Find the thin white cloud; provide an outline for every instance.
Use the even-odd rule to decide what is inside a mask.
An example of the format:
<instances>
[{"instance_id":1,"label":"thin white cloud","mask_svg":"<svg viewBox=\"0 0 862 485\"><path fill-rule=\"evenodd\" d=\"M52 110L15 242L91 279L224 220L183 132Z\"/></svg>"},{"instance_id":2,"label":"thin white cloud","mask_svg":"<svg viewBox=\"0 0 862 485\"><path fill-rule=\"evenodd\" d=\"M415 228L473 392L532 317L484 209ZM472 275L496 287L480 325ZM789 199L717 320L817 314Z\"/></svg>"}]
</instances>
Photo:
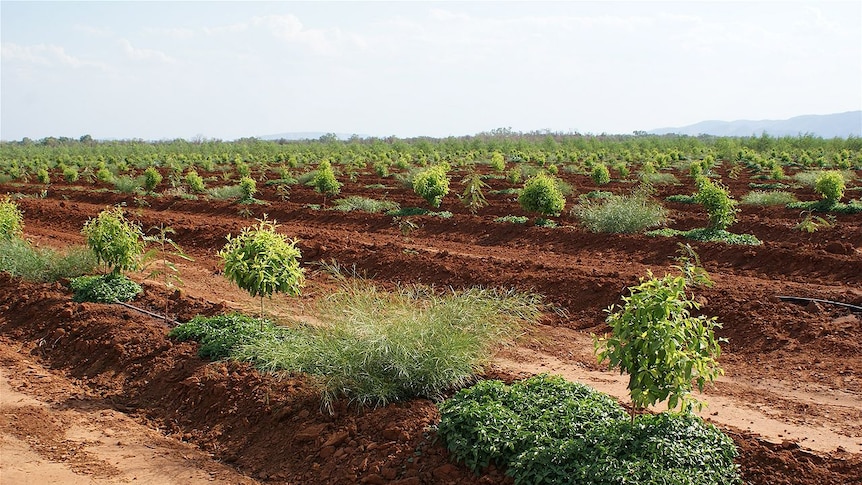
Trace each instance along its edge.
<instances>
[{"instance_id":1,"label":"thin white cloud","mask_svg":"<svg viewBox=\"0 0 862 485\"><path fill-rule=\"evenodd\" d=\"M160 51L151 49L140 48L136 48L126 39L121 39L120 42L126 55L130 59L138 61L151 61L172 64L177 62L176 59Z\"/></svg>"},{"instance_id":2,"label":"thin white cloud","mask_svg":"<svg viewBox=\"0 0 862 485\"><path fill-rule=\"evenodd\" d=\"M6 42L0 48L0 55L4 61L17 61L25 63L46 66L63 65L75 68L95 68L104 70L108 70L108 66L101 62L85 60L69 54L66 52L64 47L51 44L41 44L25 46Z\"/></svg>"},{"instance_id":3,"label":"thin white cloud","mask_svg":"<svg viewBox=\"0 0 862 485\"><path fill-rule=\"evenodd\" d=\"M91 36L98 37L111 37L115 34L109 29L101 28L90 26L91 25L76 24L74 27L75 30L79 31Z\"/></svg>"},{"instance_id":4,"label":"thin white cloud","mask_svg":"<svg viewBox=\"0 0 862 485\"><path fill-rule=\"evenodd\" d=\"M196 34L195 29L185 28L171 28L149 27L144 29L145 32L156 36L165 37L175 39L188 39L193 38Z\"/></svg>"}]
</instances>

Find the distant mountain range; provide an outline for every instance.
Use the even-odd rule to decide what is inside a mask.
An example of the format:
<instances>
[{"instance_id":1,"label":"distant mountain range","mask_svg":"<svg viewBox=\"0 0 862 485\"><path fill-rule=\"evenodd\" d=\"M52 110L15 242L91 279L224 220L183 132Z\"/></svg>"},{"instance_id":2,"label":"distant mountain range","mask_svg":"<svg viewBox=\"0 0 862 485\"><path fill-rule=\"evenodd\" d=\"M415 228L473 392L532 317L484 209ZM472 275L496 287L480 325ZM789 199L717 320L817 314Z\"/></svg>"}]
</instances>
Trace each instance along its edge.
<instances>
[{"instance_id":1,"label":"distant mountain range","mask_svg":"<svg viewBox=\"0 0 862 485\"><path fill-rule=\"evenodd\" d=\"M842 113L822 115L803 115L784 120L769 120L705 121L682 127L662 128L649 131L650 134L676 134L696 136L703 134L718 136L731 136L736 137L759 136L764 132L771 136L793 136L808 134L824 138L844 138L851 136L862 137L862 111L851 111Z\"/></svg>"}]
</instances>

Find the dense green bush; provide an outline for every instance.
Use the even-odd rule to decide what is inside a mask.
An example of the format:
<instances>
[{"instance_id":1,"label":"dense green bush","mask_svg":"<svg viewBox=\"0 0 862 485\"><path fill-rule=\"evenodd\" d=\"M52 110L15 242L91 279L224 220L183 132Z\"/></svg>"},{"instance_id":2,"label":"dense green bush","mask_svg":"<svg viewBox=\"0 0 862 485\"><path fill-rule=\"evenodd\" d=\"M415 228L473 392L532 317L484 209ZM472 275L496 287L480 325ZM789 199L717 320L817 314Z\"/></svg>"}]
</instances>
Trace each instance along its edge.
<instances>
[{"instance_id":1,"label":"dense green bush","mask_svg":"<svg viewBox=\"0 0 862 485\"><path fill-rule=\"evenodd\" d=\"M711 230L725 230L736 221L736 214L740 211L736 208L737 202L731 198L726 188L719 184L712 181L705 177L700 177L697 179L698 191L695 196L696 202L703 205L709 216L709 223L707 228Z\"/></svg>"},{"instance_id":2,"label":"dense green bush","mask_svg":"<svg viewBox=\"0 0 862 485\"><path fill-rule=\"evenodd\" d=\"M834 171L826 171L817 177L814 187L815 191L829 204L837 204L843 196L845 189L845 182L843 177L840 172Z\"/></svg>"},{"instance_id":3,"label":"dense green bush","mask_svg":"<svg viewBox=\"0 0 862 485\"><path fill-rule=\"evenodd\" d=\"M309 183L314 187L316 191L322 194L326 197L333 197L339 194L342 185L336 178L330 162L327 160L322 160L314 173L313 177Z\"/></svg>"},{"instance_id":4,"label":"dense green bush","mask_svg":"<svg viewBox=\"0 0 862 485\"><path fill-rule=\"evenodd\" d=\"M525 182L524 186L519 196L518 200L522 208L527 211L549 216L556 216L560 214L565 206L565 199L553 176L540 173Z\"/></svg>"},{"instance_id":5,"label":"dense green bush","mask_svg":"<svg viewBox=\"0 0 862 485\"><path fill-rule=\"evenodd\" d=\"M100 212L96 218L89 219L85 224L82 231L88 245L96 256L99 263L103 263L112 268L112 272L116 273L139 269L139 258L144 249L143 236L140 225L125 218L123 209L119 207L113 207Z\"/></svg>"},{"instance_id":6,"label":"dense green bush","mask_svg":"<svg viewBox=\"0 0 862 485\"><path fill-rule=\"evenodd\" d=\"M160 184L163 178L157 169L151 166L147 168L144 172L144 181L143 185L146 192L150 193L154 192L155 188Z\"/></svg>"},{"instance_id":7,"label":"dense green bush","mask_svg":"<svg viewBox=\"0 0 862 485\"><path fill-rule=\"evenodd\" d=\"M186 183L190 191L194 193L202 193L206 192L205 184L203 178L199 175L197 171L193 170L189 170L186 175L185 178Z\"/></svg>"},{"instance_id":8,"label":"dense green bush","mask_svg":"<svg viewBox=\"0 0 862 485\"><path fill-rule=\"evenodd\" d=\"M638 416L631 422L624 410L614 399L582 384L568 382L560 377L542 375L508 385L498 381L483 381L470 388L464 389L440 405L441 417L437 432L453 456L477 472L494 463L507 468L506 473L514 478L516 484L630 484L707 485L740 483L737 467L733 461L737 454L733 441L713 426L692 415L668 413Z\"/></svg>"},{"instance_id":9,"label":"dense green bush","mask_svg":"<svg viewBox=\"0 0 862 485\"><path fill-rule=\"evenodd\" d=\"M0 241L8 241L22 236L23 220L23 214L15 203L8 196L0 199Z\"/></svg>"},{"instance_id":10,"label":"dense green bush","mask_svg":"<svg viewBox=\"0 0 862 485\"><path fill-rule=\"evenodd\" d=\"M239 186L242 194L240 200L241 203L246 203L254 201L254 196L257 192L257 189L255 180L249 177L243 177L240 179Z\"/></svg>"},{"instance_id":11,"label":"dense green bush","mask_svg":"<svg viewBox=\"0 0 862 485\"><path fill-rule=\"evenodd\" d=\"M594 165L591 173L591 177L593 181L596 185L604 185L610 182L610 173L607 167L603 164L599 163L599 164Z\"/></svg>"},{"instance_id":12,"label":"dense green bush","mask_svg":"<svg viewBox=\"0 0 862 485\"><path fill-rule=\"evenodd\" d=\"M441 205L443 198L449 193L449 178L447 173L449 169L448 165L442 164L431 167L420 172L415 175L412 180L412 185L414 192L425 200L431 206L437 208Z\"/></svg>"},{"instance_id":13,"label":"dense green bush","mask_svg":"<svg viewBox=\"0 0 862 485\"><path fill-rule=\"evenodd\" d=\"M115 273L110 273L105 275L85 276L81 276L70 280L70 286L73 292L73 301L80 302L92 302L109 303L129 301L139 294L142 290L141 286L121 274Z\"/></svg>"}]
</instances>

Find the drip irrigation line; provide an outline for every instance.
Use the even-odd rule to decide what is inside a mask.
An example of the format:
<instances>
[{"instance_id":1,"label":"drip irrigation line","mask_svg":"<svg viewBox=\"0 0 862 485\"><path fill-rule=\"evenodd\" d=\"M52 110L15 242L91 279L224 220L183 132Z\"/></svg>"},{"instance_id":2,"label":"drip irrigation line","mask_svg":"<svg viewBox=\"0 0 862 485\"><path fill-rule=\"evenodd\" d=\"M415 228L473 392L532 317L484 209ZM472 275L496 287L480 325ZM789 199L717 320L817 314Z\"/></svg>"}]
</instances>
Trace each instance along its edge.
<instances>
[{"instance_id":1,"label":"drip irrigation line","mask_svg":"<svg viewBox=\"0 0 862 485\"><path fill-rule=\"evenodd\" d=\"M790 296L780 296L779 294L778 298L782 301L812 302L827 304L848 308L852 311L857 312L862 312L862 307L845 303L827 300L813 298Z\"/></svg>"},{"instance_id":2,"label":"drip irrigation line","mask_svg":"<svg viewBox=\"0 0 862 485\"><path fill-rule=\"evenodd\" d=\"M177 326L181 324L175 320L167 318L166 316L158 314L130 304L124 302L116 301L114 302L127 308L143 313L164 322L166 322Z\"/></svg>"}]
</instances>

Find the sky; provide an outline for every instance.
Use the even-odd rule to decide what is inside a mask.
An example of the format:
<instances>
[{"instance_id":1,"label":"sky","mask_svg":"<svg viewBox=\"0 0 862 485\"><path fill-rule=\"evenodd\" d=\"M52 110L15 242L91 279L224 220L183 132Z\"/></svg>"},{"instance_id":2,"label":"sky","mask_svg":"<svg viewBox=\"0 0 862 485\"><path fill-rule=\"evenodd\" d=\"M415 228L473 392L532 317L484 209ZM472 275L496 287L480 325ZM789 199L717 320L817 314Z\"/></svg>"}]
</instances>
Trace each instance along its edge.
<instances>
[{"instance_id":1,"label":"sky","mask_svg":"<svg viewBox=\"0 0 862 485\"><path fill-rule=\"evenodd\" d=\"M354 2L1 2L0 10L0 140L89 135L98 139L236 138L294 132L317 132L403 137L469 135L500 128L589 133L621 133L692 124L703 120L782 119L805 114L828 114L862 109L862 2Z\"/></svg>"}]
</instances>

